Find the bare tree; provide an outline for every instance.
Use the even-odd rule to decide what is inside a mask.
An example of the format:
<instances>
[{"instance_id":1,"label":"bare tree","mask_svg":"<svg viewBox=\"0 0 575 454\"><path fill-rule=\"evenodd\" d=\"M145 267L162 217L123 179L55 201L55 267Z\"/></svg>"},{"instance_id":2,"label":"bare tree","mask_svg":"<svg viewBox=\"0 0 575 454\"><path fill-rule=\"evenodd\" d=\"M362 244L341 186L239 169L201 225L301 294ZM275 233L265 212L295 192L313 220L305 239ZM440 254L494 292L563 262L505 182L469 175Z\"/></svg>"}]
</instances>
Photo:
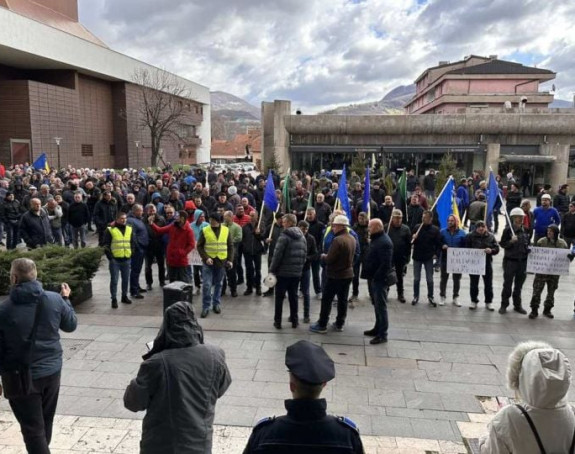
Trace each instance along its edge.
<instances>
[{"instance_id":1,"label":"bare tree","mask_svg":"<svg viewBox=\"0 0 575 454\"><path fill-rule=\"evenodd\" d=\"M139 68L133 75L132 80L138 87L141 94L141 98L137 108L137 122L139 127L149 131L151 140L151 165L156 166L158 160L162 139L170 139L183 142L188 135L187 129L191 126L187 120L190 110L189 106L191 95L190 91L171 73L158 69Z\"/></svg>"}]
</instances>

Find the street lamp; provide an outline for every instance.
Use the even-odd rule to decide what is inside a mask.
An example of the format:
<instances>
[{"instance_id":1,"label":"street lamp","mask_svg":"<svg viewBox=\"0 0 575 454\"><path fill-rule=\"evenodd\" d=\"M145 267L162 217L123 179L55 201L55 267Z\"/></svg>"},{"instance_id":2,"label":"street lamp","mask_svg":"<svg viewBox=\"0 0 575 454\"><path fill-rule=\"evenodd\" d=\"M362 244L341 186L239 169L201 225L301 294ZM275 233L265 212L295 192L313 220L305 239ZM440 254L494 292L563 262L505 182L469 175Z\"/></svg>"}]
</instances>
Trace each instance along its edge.
<instances>
[{"instance_id":1,"label":"street lamp","mask_svg":"<svg viewBox=\"0 0 575 454\"><path fill-rule=\"evenodd\" d=\"M64 140L60 137L55 137L54 139L56 143L57 147L57 162L58 172L61 168L60 149L61 141Z\"/></svg>"},{"instance_id":2,"label":"street lamp","mask_svg":"<svg viewBox=\"0 0 575 454\"><path fill-rule=\"evenodd\" d=\"M139 149L141 141L137 140L133 143L135 143L137 149L136 160L136 165L138 169L139 167Z\"/></svg>"}]
</instances>

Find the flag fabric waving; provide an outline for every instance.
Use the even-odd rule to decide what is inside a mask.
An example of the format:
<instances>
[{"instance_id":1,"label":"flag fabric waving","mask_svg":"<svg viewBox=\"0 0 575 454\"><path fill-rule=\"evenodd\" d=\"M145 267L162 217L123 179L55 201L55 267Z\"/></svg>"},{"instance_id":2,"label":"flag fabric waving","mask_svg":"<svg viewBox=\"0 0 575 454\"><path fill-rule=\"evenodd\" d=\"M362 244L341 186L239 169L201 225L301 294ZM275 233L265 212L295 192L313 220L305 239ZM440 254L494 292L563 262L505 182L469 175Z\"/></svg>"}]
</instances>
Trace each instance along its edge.
<instances>
[{"instance_id":1,"label":"flag fabric waving","mask_svg":"<svg viewBox=\"0 0 575 454\"><path fill-rule=\"evenodd\" d=\"M457 203L457 199L455 189L452 193L452 214L456 217L457 221L458 228L464 228L461 224L461 220Z\"/></svg>"},{"instance_id":2,"label":"flag fabric waving","mask_svg":"<svg viewBox=\"0 0 575 454\"><path fill-rule=\"evenodd\" d=\"M339 181L338 191L337 195L337 199L338 199L341 207L345 212L348 219L351 223L352 216L351 218L351 211L348 194L347 187L347 182L346 169L344 164L341 177Z\"/></svg>"},{"instance_id":3,"label":"flag fabric waving","mask_svg":"<svg viewBox=\"0 0 575 454\"><path fill-rule=\"evenodd\" d=\"M287 169L286 176L284 180L284 186L283 184L282 194L285 207L285 213L287 214L291 212L290 186L290 175L291 169Z\"/></svg>"},{"instance_id":4,"label":"flag fabric waving","mask_svg":"<svg viewBox=\"0 0 575 454\"><path fill-rule=\"evenodd\" d=\"M275 212L278 208L278 201L275 192L275 188L272 175L271 170L269 170L266 184L264 192L264 196L263 201L266 206L271 210Z\"/></svg>"},{"instance_id":5,"label":"flag fabric waving","mask_svg":"<svg viewBox=\"0 0 575 454\"><path fill-rule=\"evenodd\" d=\"M437 214L441 229L447 228L447 220L450 215L453 214L453 209L454 205L453 198L453 194L455 187L453 178L450 176L447 182L442 190L440 195L437 199L435 205Z\"/></svg>"},{"instance_id":6,"label":"flag fabric waving","mask_svg":"<svg viewBox=\"0 0 575 454\"><path fill-rule=\"evenodd\" d=\"M408 221L407 212L407 206L408 204L407 197L406 174L408 170L404 169L397 183L397 188L396 195L394 198L395 203L399 209L403 212Z\"/></svg>"},{"instance_id":7,"label":"flag fabric waving","mask_svg":"<svg viewBox=\"0 0 575 454\"><path fill-rule=\"evenodd\" d=\"M362 211L366 213L368 220L371 219L371 215L370 210L371 206L370 199L371 201L370 186L370 170L367 166L366 171L364 187L364 194L363 198Z\"/></svg>"},{"instance_id":8,"label":"flag fabric waving","mask_svg":"<svg viewBox=\"0 0 575 454\"><path fill-rule=\"evenodd\" d=\"M494 208L499 194L499 189L494 175L492 169L490 172L487 192L486 196L487 202L486 215L485 220L488 226L492 225L491 224L491 220L493 215Z\"/></svg>"},{"instance_id":9,"label":"flag fabric waving","mask_svg":"<svg viewBox=\"0 0 575 454\"><path fill-rule=\"evenodd\" d=\"M50 172L50 168L47 162L47 158L45 153L42 153L34 162L32 166L34 169L39 170L45 170L46 172Z\"/></svg>"}]
</instances>

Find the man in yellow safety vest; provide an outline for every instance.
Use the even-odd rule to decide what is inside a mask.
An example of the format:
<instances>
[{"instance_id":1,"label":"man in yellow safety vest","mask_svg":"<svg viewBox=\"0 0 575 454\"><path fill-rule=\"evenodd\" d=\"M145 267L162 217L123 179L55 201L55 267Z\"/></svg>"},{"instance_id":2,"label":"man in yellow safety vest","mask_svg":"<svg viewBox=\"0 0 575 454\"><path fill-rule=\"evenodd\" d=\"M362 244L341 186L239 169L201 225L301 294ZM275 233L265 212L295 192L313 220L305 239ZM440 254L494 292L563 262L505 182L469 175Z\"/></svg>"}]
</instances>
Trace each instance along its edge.
<instances>
[{"instance_id":1,"label":"man in yellow safety vest","mask_svg":"<svg viewBox=\"0 0 575 454\"><path fill-rule=\"evenodd\" d=\"M201 317L204 318L208 315L210 308L213 308L213 312L217 314L221 313L221 295L222 283L226 268L231 268L233 263L233 258L234 252L232 239L228 227L222 224L222 217L218 212L213 212L209 217L210 226L205 227L202 231L202 235L197 244L197 248L203 262L202 273L202 308Z\"/></svg>"},{"instance_id":2,"label":"man in yellow safety vest","mask_svg":"<svg viewBox=\"0 0 575 454\"><path fill-rule=\"evenodd\" d=\"M115 222L106 228L104 233L103 244L104 250L109 262L109 269L111 278L110 283L111 305L115 310L118 306L117 301L117 288L119 275L121 275L121 280L122 292L121 303L130 304L133 302L128 298L128 289L130 274L130 266L132 254L136 246L135 238L132 227L127 224L127 216L125 212L118 211Z\"/></svg>"}]
</instances>

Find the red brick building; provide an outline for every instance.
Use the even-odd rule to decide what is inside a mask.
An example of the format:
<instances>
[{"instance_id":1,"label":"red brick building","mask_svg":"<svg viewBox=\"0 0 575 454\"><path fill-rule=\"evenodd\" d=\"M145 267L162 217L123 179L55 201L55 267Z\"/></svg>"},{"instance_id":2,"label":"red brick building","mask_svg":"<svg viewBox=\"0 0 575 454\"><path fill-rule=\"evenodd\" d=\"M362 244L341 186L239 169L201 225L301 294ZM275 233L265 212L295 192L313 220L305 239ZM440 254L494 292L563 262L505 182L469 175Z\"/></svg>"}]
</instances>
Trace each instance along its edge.
<instances>
[{"instance_id":1,"label":"red brick building","mask_svg":"<svg viewBox=\"0 0 575 454\"><path fill-rule=\"evenodd\" d=\"M0 0L0 162L9 165L33 160L42 153L46 152L50 166L56 166L59 158L62 166L70 164L85 167L139 167L151 164L151 140L149 132L141 126L142 88L132 82L137 71L166 74L161 70L113 51L78 22L77 0ZM177 138L166 138L161 145L164 161L175 163L209 162L210 142L210 109L208 88L170 74L188 95L177 99L184 113L182 123Z\"/></svg>"}]
</instances>

